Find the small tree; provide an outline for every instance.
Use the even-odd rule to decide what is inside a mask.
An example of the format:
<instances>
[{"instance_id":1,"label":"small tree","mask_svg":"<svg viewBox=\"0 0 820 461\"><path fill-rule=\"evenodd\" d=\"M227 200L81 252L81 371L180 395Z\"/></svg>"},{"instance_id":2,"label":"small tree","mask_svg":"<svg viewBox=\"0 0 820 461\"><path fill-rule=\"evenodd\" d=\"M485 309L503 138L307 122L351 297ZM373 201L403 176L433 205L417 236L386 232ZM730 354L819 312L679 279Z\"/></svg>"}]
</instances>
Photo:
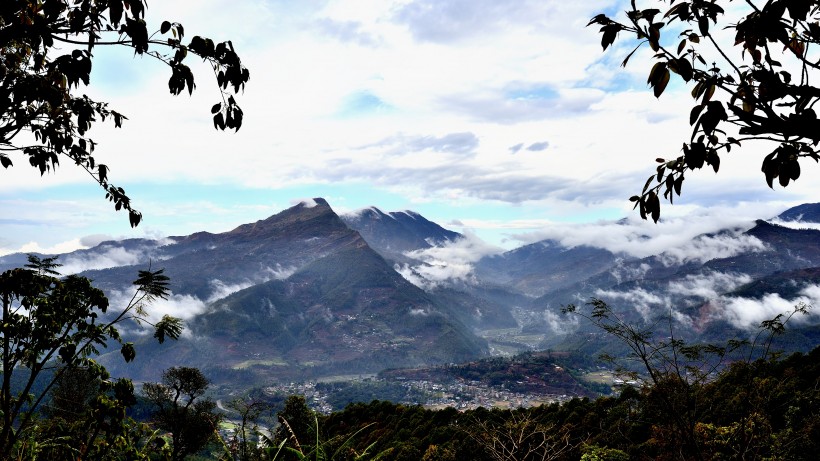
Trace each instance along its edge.
<instances>
[{"instance_id":1,"label":"small tree","mask_svg":"<svg viewBox=\"0 0 820 461\"><path fill-rule=\"evenodd\" d=\"M646 44L655 62L648 74L647 82L657 98L661 96L674 74L692 86L691 93L695 101L690 113L691 137L683 143L683 154L671 159L659 158L656 172L647 181L641 193L631 198L643 218L650 216L656 222L660 215L660 195L672 202L674 195L680 195L685 173L708 165L718 172L722 154L743 143L760 143L774 145L763 159L761 169L768 185L772 188L775 178L783 188L801 175L801 159L820 161L820 121L814 108L820 98L820 89L816 81L820 67L820 0L750 0L734 2L724 0L658 1L649 2L632 0L625 22L619 22L603 14L596 15L588 24L600 26L602 47L606 50L622 32L632 35L638 44L623 60L624 67L638 49ZM638 3L649 6L640 9Z\"/></svg>"},{"instance_id":2,"label":"small tree","mask_svg":"<svg viewBox=\"0 0 820 461\"><path fill-rule=\"evenodd\" d=\"M802 304L797 305L789 314L782 314L761 323L759 331L753 341L730 339L724 345L710 344L688 344L675 336L671 318L668 319L668 336L660 337L649 327L634 325L624 320L604 301L594 298L588 304L591 309L588 313L574 305L565 306L563 312L581 315L627 348L626 358L605 354L601 358L616 365L616 373L625 374L636 380L646 376L644 410L651 420L660 422L655 427L656 437L681 459L710 459L705 452L703 439L698 432L699 424L708 407L705 403L709 397L702 390L725 365L727 359L741 359L749 363L756 359L766 360L770 359L772 338L784 331L786 323L797 313L807 313L809 306ZM743 346L749 348L746 356L741 353ZM625 366L621 360L632 362ZM750 419L754 414L742 416ZM744 418L739 424L746 424Z\"/></svg>"},{"instance_id":3,"label":"small tree","mask_svg":"<svg viewBox=\"0 0 820 461\"><path fill-rule=\"evenodd\" d=\"M271 410L272 406L269 402L251 397L245 398L237 398L231 401L227 404L227 408L236 412L240 417L239 422L234 435L237 454L240 461L249 461L257 458L258 451L254 440L259 438L260 432L258 422L263 413Z\"/></svg>"},{"instance_id":4,"label":"small tree","mask_svg":"<svg viewBox=\"0 0 820 461\"><path fill-rule=\"evenodd\" d=\"M351 459L357 461L375 460L382 459L393 451L390 449L371 455L370 451L377 443L376 441L358 452L352 446L355 438L361 433L369 428L373 423L364 425L351 434L339 435L328 440L323 440L320 436L319 415L308 407L303 396L292 395L287 398L284 408L276 415L280 424L274 434L273 440L266 439L267 455L275 461L287 461L328 460Z\"/></svg>"},{"instance_id":5,"label":"small tree","mask_svg":"<svg viewBox=\"0 0 820 461\"><path fill-rule=\"evenodd\" d=\"M89 379L97 380L105 395L103 400L94 399L100 405L97 419L89 421L90 425L110 423L110 417L118 417L133 398L133 387L129 380L111 380L106 370L94 360L100 349L118 343L124 359L129 362L135 358L136 353L132 343L123 342L117 327L127 320L147 322L145 304L167 295L167 278L161 271L140 271L135 293L129 303L118 312L109 312L109 302L102 291L93 287L87 278L76 276L58 278L54 258L42 259L30 255L27 267L0 273L0 302L2 306L2 324L0 328L0 370L2 382L0 389L0 453L11 454L19 449L24 438L36 438L37 424L36 416L50 391L70 371L84 369ZM181 332L181 320L166 316L155 325L155 336L162 342L166 337L177 338Z\"/></svg>"},{"instance_id":6,"label":"small tree","mask_svg":"<svg viewBox=\"0 0 820 461\"><path fill-rule=\"evenodd\" d=\"M579 445L580 441L573 441L569 433L561 429L557 429L554 424L547 424L537 421L528 410L521 409L516 411L485 413L486 418L475 418L467 431L467 435L480 446L491 459L498 461L543 461L560 459Z\"/></svg>"},{"instance_id":7,"label":"small tree","mask_svg":"<svg viewBox=\"0 0 820 461\"><path fill-rule=\"evenodd\" d=\"M212 399L203 397L210 383L199 369L190 367L173 367L163 371L161 383L145 383L143 389L147 398L156 408L152 418L156 427L171 434L172 446L172 461L179 461L201 449L216 436L221 417L216 411L216 404Z\"/></svg>"},{"instance_id":8,"label":"small tree","mask_svg":"<svg viewBox=\"0 0 820 461\"><path fill-rule=\"evenodd\" d=\"M275 444L287 441L286 445L301 451L300 443L309 443L317 438L315 423L315 414L308 406L303 396L295 395L291 395L286 399L284 407L276 416L280 424L275 431L273 440Z\"/></svg>"}]
</instances>

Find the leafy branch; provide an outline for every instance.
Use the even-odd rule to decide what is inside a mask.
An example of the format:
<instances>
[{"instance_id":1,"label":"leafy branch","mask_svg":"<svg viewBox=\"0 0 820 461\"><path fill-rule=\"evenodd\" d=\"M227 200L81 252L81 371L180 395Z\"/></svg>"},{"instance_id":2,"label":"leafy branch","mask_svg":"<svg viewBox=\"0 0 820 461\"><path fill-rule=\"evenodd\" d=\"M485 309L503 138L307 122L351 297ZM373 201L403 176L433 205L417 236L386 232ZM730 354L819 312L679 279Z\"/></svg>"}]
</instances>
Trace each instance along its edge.
<instances>
[{"instance_id":1,"label":"leafy branch","mask_svg":"<svg viewBox=\"0 0 820 461\"><path fill-rule=\"evenodd\" d=\"M658 158L656 173L649 177L640 193L630 198L642 217L657 222L660 217L660 196L673 204L674 196L680 196L686 173L709 166L717 173L721 164L721 157L748 140L765 141L776 145L763 159L761 168L768 186L773 189L775 179L783 188L801 176L800 160L808 158L820 163L820 122L813 107L820 99L820 89L813 85L814 72L820 69L820 59L810 53L811 45L820 43L820 2L813 0L792 0L746 1L747 10L738 12L734 7L735 17L728 18L720 0L660 1L666 6L663 11L657 8L639 9L634 0L626 14L628 21L618 22L603 14L593 17L587 25L599 25L603 50L613 44L621 32L633 35L638 44L623 60L623 67L644 44L650 46L655 61L646 80L657 98L663 94L674 73L692 87L691 94L695 102L689 114L691 137L682 147L683 154L670 159ZM683 26L677 37L680 41L674 50L667 46L673 40L666 36L671 24ZM724 43L712 32L719 29L735 30L734 43ZM710 50L718 54L721 63L709 62L705 57ZM792 73L799 69L800 80L794 83ZM772 50L775 44L783 47L781 51ZM729 134L728 127L737 132Z\"/></svg>"}]
</instances>

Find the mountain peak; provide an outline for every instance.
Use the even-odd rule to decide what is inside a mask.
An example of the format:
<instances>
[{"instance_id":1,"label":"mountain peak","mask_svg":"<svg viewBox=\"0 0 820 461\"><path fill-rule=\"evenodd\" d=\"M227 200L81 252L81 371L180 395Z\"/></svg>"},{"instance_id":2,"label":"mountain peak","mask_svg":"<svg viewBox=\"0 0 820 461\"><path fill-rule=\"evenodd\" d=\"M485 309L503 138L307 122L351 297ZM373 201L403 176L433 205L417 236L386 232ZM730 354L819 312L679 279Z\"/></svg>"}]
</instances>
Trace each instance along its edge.
<instances>
[{"instance_id":1,"label":"mountain peak","mask_svg":"<svg viewBox=\"0 0 820 461\"><path fill-rule=\"evenodd\" d=\"M297 202L292 208L313 208L317 206L330 209L330 207L328 203L325 199L321 198L310 198L308 199L302 199Z\"/></svg>"},{"instance_id":2,"label":"mountain peak","mask_svg":"<svg viewBox=\"0 0 820 461\"><path fill-rule=\"evenodd\" d=\"M314 198L300 201L295 205L263 220L252 223L240 225L227 234L235 236L241 235L254 238L263 237L267 234L286 232L298 232L302 230L313 232L331 229L350 232L324 198Z\"/></svg>"},{"instance_id":3,"label":"mountain peak","mask_svg":"<svg viewBox=\"0 0 820 461\"><path fill-rule=\"evenodd\" d=\"M820 203L807 203L790 208L777 216L777 219L784 221L811 222L816 223L820 223Z\"/></svg>"},{"instance_id":4,"label":"mountain peak","mask_svg":"<svg viewBox=\"0 0 820 461\"><path fill-rule=\"evenodd\" d=\"M428 220L418 213L409 210L386 213L375 207L368 207L349 213L344 214L340 217L350 228L357 231L372 248L387 258L393 260L402 260L404 252L428 248L434 245L440 245L460 239L461 235L443 228L437 224Z\"/></svg>"}]
</instances>

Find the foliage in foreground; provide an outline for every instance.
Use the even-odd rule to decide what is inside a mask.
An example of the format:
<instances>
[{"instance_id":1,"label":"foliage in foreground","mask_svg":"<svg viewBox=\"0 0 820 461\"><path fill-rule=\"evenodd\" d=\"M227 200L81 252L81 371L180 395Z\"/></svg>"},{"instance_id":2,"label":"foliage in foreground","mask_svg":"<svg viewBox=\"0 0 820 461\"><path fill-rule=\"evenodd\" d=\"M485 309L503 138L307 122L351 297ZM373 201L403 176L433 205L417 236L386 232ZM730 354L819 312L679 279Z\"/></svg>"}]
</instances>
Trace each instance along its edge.
<instances>
[{"instance_id":1,"label":"foliage in foreground","mask_svg":"<svg viewBox=\"0 0 820 461\"><path fill-rule=\"evenodd\" d=\"M318 418L319 437L312 431L306 438L308 447L320 439L325 453L336 453L335 460L372 459L356 457L364 453L375 453L392 460L543 460L616 460L775 459L810 460L820 449L820 352L819 348L808 354L796 354L781 360L761 360L735 363L724 370L713 381L696 383L682 394L679 381L661 379L657 386L640 388L627 387L616 397L572 400L568 403L514 410L483 409L461 412L449 408L438 411L377 401L350 405L345 410ZM692 399L698 403L693 420L694 447L680 437L678 424L667 414L665 398Z\"/></svg>"},{"instance_id":2,"label":"foliage in foreground","mask_svg":"<svg viewBox=\"0 0 820 461\"><path fill-rule=\"evenodd\" d=\"M190 454L196 453L215 437L221 416L215 411L216 403L209 398L203 397L210 383L199 369L188 367L173 367L162 372L162 383L144 383L143 390L145 395L155 408L151 421L156 428L168 433L171 443L171 461L180 461Z\"/></svg>"},{"instance_id":3,"label":"foliage in foreground","mask_svg":"<svg viewBox=\"0 0 820 461\"><path fill-rule=\"evenodd\" d=\"M104 348L118 345L125 362L133 361L136 354L133 344L122 339L120 329L128 321L150 324L144 305L167 295L167 277L160 271L140 271L133 296L126 306L109 310L109 301L101 290L93 287L87 278L76 276L59 277L55 258L41 259L31 255L27 267L0 273L0 302L2 309L0 336L0 453L21 459L34 458L50 453L52 458L95 459L125 455L138 457L147 440L155 438L151 431L126 417L126 408L135 403L134 389L130 379L113 379L94 358ZM154 336L162 343L167 337L176 339L181 332L181 320L166 316L154 325ZM43 413L52 416L41 421Z\"/></svg>"},{"instance_id":4,"label":"foliage in foreground","mask_svg":"<svg viewBox=\"0 0 820 461\"><path fill-rule=\"evenodd\" d=\"M106 192L106 198L114 204L116 210L127 209L132 227L138 225L142 218L123 189L112 184L108 177L108 167L97 162L93 154L97 143L87 133L97 121L113 120L115 126L120 127L126 118L103 102L95 101L80 93L79 86L89 86L95 47L117 47L138 55L146 55L166 64L172 73L167 86L173 95L195 90L194 74L185 62L190 53L201 58L213 69L221 99L212 109L214 127L223 130L240 128L244 114L231 94L240 92L249 78L249 72L242 64L230 41L217 43L206 37L195 36L186 44L184 28L180 23L165 21L156 29L150 30L144 18L147 1L141 0L3 0L0 4L0 167L11 168L15 156L24 159L43 174L56 169L61 158L85 170Z\"/></svg>"},{"instance_id":5,"label":"foliage in foreground","mask_svg":"<svg viewBox=\"0 0 820 461\"><path fill-rule=\"evenodd\" d=\"M682 144L682 155L672 158L658 158L657 172L649 177L641 193L631 198L643 218L660 219L660 193L671 203L675 195L680 195L685 174L708 165L717 173L723 156L742 144L760 144L769 151L763 158L761 168L768 186L772 188L775 178L783 188L801 175L801 160L810 159L820 163L820 121L814 108L820 99L820 89L817 80L820 63L817 45L820 41L820 0L745 0L637 1L633 0L624 20L616 20L604 14L596 15L588 24L600 26L601 44L605 50L616 41L621 32L634 39L634 50L624 56L623 67L640 48L652 53L653 65L648 73L647 83L659 98L675 75L690 86L694 103L690 112L691 137Z\"/></svg>"}]
</instances>

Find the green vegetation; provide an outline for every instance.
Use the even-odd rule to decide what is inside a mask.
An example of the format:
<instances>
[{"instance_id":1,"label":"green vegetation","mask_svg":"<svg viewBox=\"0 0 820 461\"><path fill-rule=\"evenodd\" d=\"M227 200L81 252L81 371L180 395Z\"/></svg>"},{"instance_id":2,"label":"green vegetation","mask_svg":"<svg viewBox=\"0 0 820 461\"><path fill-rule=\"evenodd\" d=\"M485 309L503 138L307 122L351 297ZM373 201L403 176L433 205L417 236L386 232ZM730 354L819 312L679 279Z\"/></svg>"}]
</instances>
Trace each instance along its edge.
<instances>
[{"instance_id":1,"label":"green vegetation","mask_svg":"<svg viewBox=\"0 0 820 461\"><path fill-rule=\"evenodd\" d=\"M145 455L136 440L154 437L150 430L126 417L125 409L136 402L132 382L126 379L113 379L105 368L93 359L101 349L118 345L124 361L129 362L137 356L133 344L122 340L119 329L130 320L150 324L144 307L155 299L166 297L168 280L161 271L140 271L133 297L125 307L109 310L109 301L101 290L94 288L87 278L76 276L59 278L55 258L41 259L31 255L27 267L0 273L0 301L2 305L2 325L0 329L0 374L2 381L0 392L0 453L24 459L45 456L101 459L126 453L136 457ZM161 343L167 338L176 339L181 332L181 322L166 315L155 326L154 337ZM45 406L50 418L40 421Z\"/></svg>"},{"instance_id":2,"label":"green vegetation","mask_svg":"<svg viewBox=\"0 0 820 461\"><path fill-rule=\"evenodd\" d=\"M547 459L563 460L682 459L774 459L811 460L820 446L820 347L808 354L796 354L781 360L761 360L735 363L710 382L693 385L691 389L700 403L693 425L694 440L698 448L689 447L677 433L676 424L664 409L663 394L680 397L678 388L663 383L660 387L624 388L620 395L595 399L575 399L566 403L515 410L488 410L483 408L464 412L448 409L436 411L378 401L350 405L345 410L317 418L322 439L338 441L325 445L326 452L333 452L343 440L365 427L348 445L350 456L333 459L356 459L353 454L368 449L370 453L385 453L385 459L417 461L429 453L446 453L453 457L428 459L512 460ZM502 445L506 451L505 459L496 454Z\"/></svg>"},{"instance_id":3,"label":"green vegetation","mask_svg":"<svg viewBox=\"0 0 820 461\"><path fill-rule=\"evenodd\" d=\"M234 369L239 370L248 368L256 366L263 366L267 367L272 366L284 366L288 363L281 359L267 359L263 360L259 359L251 359L236 364L231 367Z\"/></svg>"},{"instance_id":4,"label":"green vegetation","mask_svg":"<svg viewBox=\"0 0 820 461\"><path fill-rule=\"evenodd\" d=\"M199 369L187 367L173 367L163 372L161 383L145 383L143 389L146 399L155 407L151 420L157 428L170 434L171 444L171 461L180 461L189 455L197 452L208 444L216 435L221 416L216 410L216 403L211 399L203 397L210 383Z\"/></svg>"},{"instance_id":5,"label":"green vegetation","mask_svg":"<svg viewBox=\"0 0 820 461\"><path fill-rule=\"evenodd\" d=\"M317 383L316 390L328 394L327 403L334 409L342 409L351 404L359 402L368 402L376 400L381 400L393 402L422 402L428 400L429 393L404 386L397 382L375 381L368 380L366 381L356 381L321 383Z\"/></svg>"}]
</instances>

